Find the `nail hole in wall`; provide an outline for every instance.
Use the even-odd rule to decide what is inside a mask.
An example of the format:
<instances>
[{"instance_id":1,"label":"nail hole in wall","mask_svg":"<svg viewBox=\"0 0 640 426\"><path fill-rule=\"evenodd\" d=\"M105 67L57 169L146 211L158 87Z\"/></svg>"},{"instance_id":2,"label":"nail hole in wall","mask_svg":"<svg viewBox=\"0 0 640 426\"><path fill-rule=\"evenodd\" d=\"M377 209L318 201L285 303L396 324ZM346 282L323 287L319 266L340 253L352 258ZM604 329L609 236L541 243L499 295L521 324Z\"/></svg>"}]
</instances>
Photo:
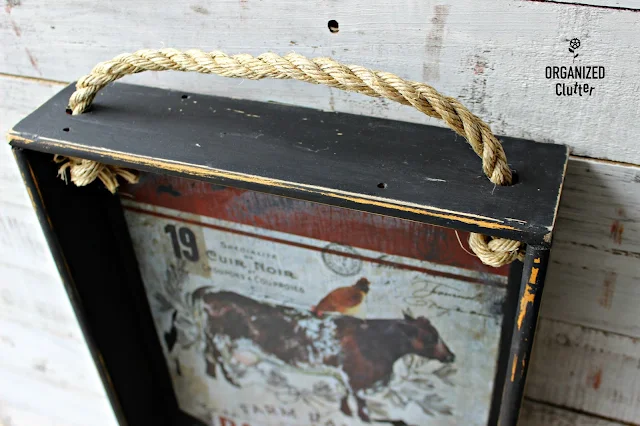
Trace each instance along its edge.
<instances>
[{"instance_id":1,"label":"nail hole in wall","mask_svg":"<svg viewBox=\"0 0 640 426\"><path fill-rule=\"evenodd\" d=\"M339 31L339 25L337 21L335 20L332 20L328 21L328 27L330 32L333 33L338 33Z\"/></svg>"},{"instance_id":2,"label":"nail hole in wall","mask_svg":"<svg viewBox=\"0 0 640 426\"><path fill-rule=\"evenodd\" d=\"M63 128L62 130L65 132L69 132L70 129L68 128Z\"/></svg>"},{"instance_id":3,"label":"nail hole in wall","mask_svg":"<svg viewBox=\"0 0 640 426\"><path fill-rule=\"evenodd\" d=\"M387 184L383 182L382 182L378 184L377 187L382 189L386 189L387 188Z\"/></svg>"}]
</instances>

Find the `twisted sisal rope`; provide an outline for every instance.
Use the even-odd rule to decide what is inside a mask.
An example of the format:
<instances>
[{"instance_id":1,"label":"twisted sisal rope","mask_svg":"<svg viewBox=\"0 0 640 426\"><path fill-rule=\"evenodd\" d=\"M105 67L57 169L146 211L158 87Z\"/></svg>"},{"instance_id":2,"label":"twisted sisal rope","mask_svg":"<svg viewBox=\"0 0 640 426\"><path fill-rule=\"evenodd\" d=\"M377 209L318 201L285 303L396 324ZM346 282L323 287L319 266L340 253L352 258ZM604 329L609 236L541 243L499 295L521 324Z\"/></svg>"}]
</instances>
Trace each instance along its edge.
<instances>
[{"instance_id":1,"label":"twisted sisal rope","mask_svg":"<svg viewBox=\"0 0 640 426\"><path fill-rule=\"evenodd\" d=\"M188 71L257 80L266 78L283 79L293 79L333 87L374 97L381 97L414 107L425 114L442 120L452 129L465 138L482 161L483 171L495 185L507 185L511 183L512 177L503 148L486 123L472 113L454 98L443 96L427 84L405 80L391 73L370 70L356 65L345 65L328 58L317 58L311 59L292 53L283 57L273 53L266 53L256 57L246 54L229 56L221 51L206 52L195 50L182 51L168 48L157 50L140 50L132 54L126 53L95 66L91 73L79 79L76 88L69 101L69 108L74 115L83 113L90 105L99 90L108 84L126 75L147 71L160 71L165 70ZM119 167L100 164L92 161L73 158L65 159L57 159L62 163L59 174L66 179L66 170L69 169L72 182L79 186L86 185L99 178L112 193L118 186L116 175L132 183L137 181L136 175ZM472 234L469 240L470 247L484 263L494 266L502 266L521 256L521 244L515 241Z\"/></svg>"}]
</instances>

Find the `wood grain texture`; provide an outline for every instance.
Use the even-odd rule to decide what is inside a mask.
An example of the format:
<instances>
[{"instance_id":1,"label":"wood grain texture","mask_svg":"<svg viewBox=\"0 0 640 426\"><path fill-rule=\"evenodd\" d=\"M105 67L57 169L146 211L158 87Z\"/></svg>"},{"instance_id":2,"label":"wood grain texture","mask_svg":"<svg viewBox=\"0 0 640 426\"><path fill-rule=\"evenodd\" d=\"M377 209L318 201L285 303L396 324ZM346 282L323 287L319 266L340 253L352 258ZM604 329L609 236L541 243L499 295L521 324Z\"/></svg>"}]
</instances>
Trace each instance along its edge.
<instances>
[{"instance_id":1,"label":"wood grain texture","mask_svg":"<svg viewBox=\"0 0 640 426\"><path fill-rule=\"evenodd\" d=\"M519 420L518 426L616 426L623 426L623 423L607 420L570 411L525 399Z\"/></svg>"},{"instance_id":2,"label":"wood grain texture","mask_svg":"<svg viewBox=\"0 0 640 426\"><path fill-rule=\"evenodd\" d=\"M33 109L43 103L64 87L60 84L19 78L9 78L0 76L0 128L2 132L3 140L7 130L24 117ZM18 206L31 206L24 186L16 184L21 178L9 146L4 142L0 148L0 203ZM0 240L7 234L1 233ZM36 214L32 214L33 220Z\"/></svg>"},{"instance_id":3,"label":"wood grain texture","mask_svg":"<svg viewBox=\"0 0 640 426\"><path fill-rule=\"evenodd\" d=\"M132 3L112 0L96 6L94 2L62 0L48 9L33 1L20 2L1 13L0 37L8 42L2 46L3 60L0 72L72 82L98 63L125 51L160 47L223 49L230 53L296 52L308 56L332 56L338 60L396 73L407 79L429 82L444 94L458 98L475 113L490 123L496 134L570 145L578 155L640 163L640 148L632 141L640 130L639 107L635 94L640 87L640 57L636 53L640 23L640 15L633 11L528 1L451 1L447 2L403 0L390 9L385 0L350 0L337 3L318 0L294 3L288 0L266 2L225 0L214 4L198 0L170 3L147 0ZM168 72L138 74L125 81L194 92L292 104L439 125L407 107L325 88L288 81L239 81L211 76ZM577 65L605 66L604 80L584 80L596 89L592 96L556 96L555 84L562 81L545 79L545 67ZM577 36L582 42L575 64L568 48L568 40ZM338 20L340 31L332 34L326 25L329 19Z\"/></svg>"},{"instance_id":4,"label":"wood grain texture","mask_svg":"<svg viewBox=\"0 0 640 426\"><path fill-rule=\"evenodd\" d=\"M640 402L640 382L638 370L640 363L640 340L628 337L547 319L542 319L538 326L527 384L526 395L536 400L574 408L585 412L636 424L640 418L639 412Z\"/></svg>"},{"instance_id":5,"label":"wood grain texture","mask_svg":"<svg viewBox=\"0 0 640 426\"><path fill-rule=\"evenodd\" d=\"M2 355L0 362L0 425L16 426L67 425L85 425L89 423L104 426L116 425L113 414L77 323L58 277L54 270L44 273L0 262L0 351ZM34 227L32 232L39 237L39 227ZM38 260L33 256L32 263Z\"/></svg>"},{"instance_id":6,"label":"wood grain texture","mask_svg":"<svg viewBox=\"0 0 640 426\"><path fill-rule=\"evenodd\" d=\"M569 164L556 229L545 293L541 310L542 316L636 337L640 337L640 255L640 168L574 158Z\"/></svg>"},{"instance_id":7,"label":"wood grain texture","mask_svg":"<svg viewBox=\"0 0 640 426\"><path fill-rule=\"evenodd\" d=\"M576 5L585 6L593 6L607 8L616 8L623 9L636 10L640 9L640 6L637 1L633 0L527 0L529 1L533 1L553 3L564 3L570 6Z\"/></svg>"},{"instance_id":8,"label":"wood grain texture","mask_svg":"<svg viewBox=\"0 0 640 426\"><path fill-rule=\"evenodd\" d=\"M0 354L0 426L83 426L90 423L100 426L115 426L115 419L52 259L8 145L4 144L0 150ZM61 89L61 85L40 81L0 77L0 127L4 131L34 108Z\"/></svg>"}]
</instances>

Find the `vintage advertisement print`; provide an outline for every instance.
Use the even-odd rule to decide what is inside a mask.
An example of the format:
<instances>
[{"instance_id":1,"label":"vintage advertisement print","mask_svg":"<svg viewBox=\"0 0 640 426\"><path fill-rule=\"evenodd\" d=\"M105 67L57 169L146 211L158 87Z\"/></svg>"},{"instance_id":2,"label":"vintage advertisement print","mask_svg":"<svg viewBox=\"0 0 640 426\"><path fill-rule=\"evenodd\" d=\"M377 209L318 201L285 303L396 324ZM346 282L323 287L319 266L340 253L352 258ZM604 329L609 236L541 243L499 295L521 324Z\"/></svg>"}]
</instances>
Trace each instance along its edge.
<instances>
[{"instance_id":1,"label":"vintage advertisement print","mask_svg":"<svg viewBox=\"0 0 640 426\"><path fill-rule=\"evenodd\" d=\"M359 212L175 178L146 175L139 187L123 191L123 204L150 305L180 408L208 425L225 426L318 425L351 426L375 423L401 425L481 425L487 422L495 378L507 277L505 269L490 270L462 251L453 231Z\"/></svg>"}]
</instances>

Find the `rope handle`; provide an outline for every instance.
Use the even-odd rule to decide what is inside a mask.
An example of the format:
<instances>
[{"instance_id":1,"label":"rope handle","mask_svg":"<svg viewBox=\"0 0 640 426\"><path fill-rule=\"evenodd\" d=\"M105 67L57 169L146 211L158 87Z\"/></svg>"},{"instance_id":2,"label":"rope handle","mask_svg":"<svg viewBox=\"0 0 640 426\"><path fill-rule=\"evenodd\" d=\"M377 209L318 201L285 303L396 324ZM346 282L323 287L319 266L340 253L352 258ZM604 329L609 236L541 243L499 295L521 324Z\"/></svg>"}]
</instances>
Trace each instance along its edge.
<instances>
[{"instance_id":1,"label":"rope handle","mask_svg":"<svg viewBox=\"0 0 640 426\"><path fill-rule=\"evenodd\" d=\"M513 180L502 145L486 124L454 98L444 96L427 84L406 80L387 72L375 71L356 65L344 65L330 58L309 58L293 53L283 56L272 53L265 53L256 57L246 54L241 54L230 56L220 51L206 52L194 49L183 51L170 48L156 50L146 49L119 55L110 60L97 64L90 73L77 81L76 90L70 97L68 109L74 116L87 110L98 92L109 83L127 75L147 71L161 71L165 70L186 71L257 80L266 78L281 79L293 79L359 93L369 96L385 98L406 105L410 105L428 116L443 120L449 127L468 141L474 151L482 160L482 168L489 180L497 185L509 185ZM71 180L78 186L87 185L97 178L101 180L111 192L115 192L118 185L116 177L120 176L131 183L137 182L137 176L120 167L105 165L89 160L74 158L57 157L56 161L61 163L59 175L66 180L66 169L70 170ZM523 256L521 242L472 234L469 240L470 247L484 263L494 266L501 266Z\"/></svg>"}]
</instances>

